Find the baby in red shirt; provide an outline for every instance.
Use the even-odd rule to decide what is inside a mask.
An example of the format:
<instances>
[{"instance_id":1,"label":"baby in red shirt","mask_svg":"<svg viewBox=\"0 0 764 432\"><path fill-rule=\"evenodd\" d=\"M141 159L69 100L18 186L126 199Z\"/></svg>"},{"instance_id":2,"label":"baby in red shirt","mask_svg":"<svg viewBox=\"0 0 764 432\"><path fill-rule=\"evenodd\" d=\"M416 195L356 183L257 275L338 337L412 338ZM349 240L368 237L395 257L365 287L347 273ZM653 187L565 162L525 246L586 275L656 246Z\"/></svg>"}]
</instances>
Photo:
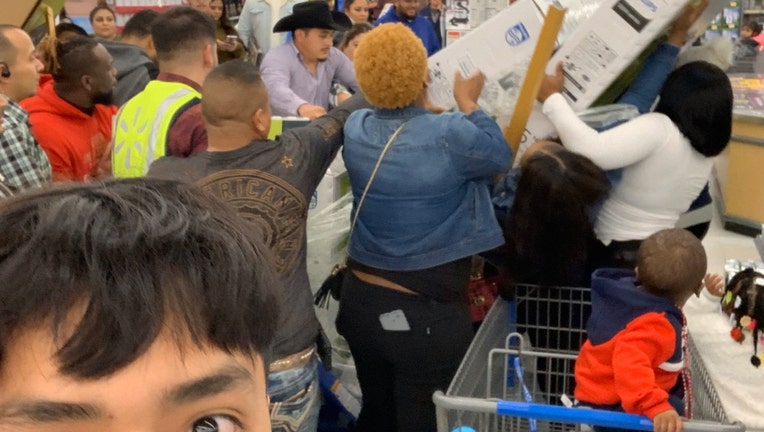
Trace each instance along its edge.
<instances>
[{"instance_id":1,"label":"baby in red shirt","mask_svg":"<svg viewBox=\"0 0 764 432\"><path fill-rule=\"evenodd\" d=\"M576 389L575 396L583 405L648 416L654 423L656 432L677 432L681 430L684 405L681 395L672 390L683 386L676 384L685 364L685 320L681 308L692 295L700 293L706 272L707 258L701 242L688 231L680 229L667 229L654 234L643 241L638 253L638 265L635 271L619 269L599 269L592 275L592 314L587 325L588 341L583 345L575 366ZM611 430L595 426L597 432Z\"/></svg>"}]
</instances>

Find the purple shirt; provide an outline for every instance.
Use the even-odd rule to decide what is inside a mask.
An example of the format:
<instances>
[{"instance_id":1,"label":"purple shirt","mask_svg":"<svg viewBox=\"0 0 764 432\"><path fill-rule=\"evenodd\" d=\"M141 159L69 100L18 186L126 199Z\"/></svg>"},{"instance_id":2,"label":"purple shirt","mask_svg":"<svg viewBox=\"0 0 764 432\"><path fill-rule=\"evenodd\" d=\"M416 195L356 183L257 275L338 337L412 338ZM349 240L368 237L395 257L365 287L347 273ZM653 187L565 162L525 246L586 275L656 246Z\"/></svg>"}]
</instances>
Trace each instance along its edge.
<instances>
[{"instance_id":1,"label":"purple shirt","mask_svg":"<svg viewBox=\"0 0 764 432\"><path fill-rule=\"evenodd\" d=\"M330 89L334 80L358 92L358 85L356 80L352 63L341 51L332 47L327 60L318 63L316 76L309 72L292 41L270 49L266 55L261 66L261 73L271 98L271 106L273 115L284 116L296 116L298 107L303 104L312 104L328 109Z\"/></svg>"}]
</instances>

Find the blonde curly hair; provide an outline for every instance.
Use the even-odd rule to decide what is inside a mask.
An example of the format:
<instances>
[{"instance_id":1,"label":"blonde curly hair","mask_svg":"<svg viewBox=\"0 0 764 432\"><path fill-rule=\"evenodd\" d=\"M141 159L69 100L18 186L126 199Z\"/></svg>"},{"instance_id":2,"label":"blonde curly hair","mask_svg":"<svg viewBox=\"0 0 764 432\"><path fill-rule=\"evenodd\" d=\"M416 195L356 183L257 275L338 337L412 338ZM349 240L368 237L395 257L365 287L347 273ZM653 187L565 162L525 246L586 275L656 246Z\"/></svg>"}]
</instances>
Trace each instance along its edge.
<instances>
[{"instance_id":1,"label":"blonde curly hair","mask_svg":"<svg viewBox=\"0 0 764 432\"><path fill-rule=\"evenodd\" d=\"M427 72L427 53L420 39L407 27L400 23L381 24L368 33L355 52L354 63L357 81L367 100L376 107L392 109L406 107L416 100L423 88Z\"/></svg>"}]
</instances>

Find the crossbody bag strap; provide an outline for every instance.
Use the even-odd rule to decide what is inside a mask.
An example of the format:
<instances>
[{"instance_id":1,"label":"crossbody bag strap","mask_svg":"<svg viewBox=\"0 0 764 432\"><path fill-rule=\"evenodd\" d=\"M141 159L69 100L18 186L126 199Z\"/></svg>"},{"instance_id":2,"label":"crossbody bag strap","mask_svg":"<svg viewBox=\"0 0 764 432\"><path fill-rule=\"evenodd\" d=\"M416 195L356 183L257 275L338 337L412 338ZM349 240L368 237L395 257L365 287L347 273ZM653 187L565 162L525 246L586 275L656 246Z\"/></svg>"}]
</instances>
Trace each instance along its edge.
<instances>
[{"instance_id":1,"label":"crossbody bag strap","mask_svg":"<svg viewBox=\"0 0 764 432\"><path fill-rule=\"evenodd\" d=\"M393 142L406 123L403 123L397 128L384 147L378 159L367 183L361 197L352 221L351 227L348 238L351 239L359 214L369 189L375 177L379 167L386 153Z\"/></svg>"}]
</instances>

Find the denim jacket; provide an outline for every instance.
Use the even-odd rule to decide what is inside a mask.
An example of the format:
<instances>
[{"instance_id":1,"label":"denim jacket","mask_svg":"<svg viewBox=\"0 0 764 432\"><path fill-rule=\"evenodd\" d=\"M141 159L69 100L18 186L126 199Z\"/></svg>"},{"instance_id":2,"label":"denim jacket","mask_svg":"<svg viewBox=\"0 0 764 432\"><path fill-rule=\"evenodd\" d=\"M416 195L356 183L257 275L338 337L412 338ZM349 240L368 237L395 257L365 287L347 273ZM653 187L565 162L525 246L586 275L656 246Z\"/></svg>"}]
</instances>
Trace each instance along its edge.
<instances>
[{"instance_id":1,"label":"denim jacket","mask_svg":"<svg viewBox=\"0 0 764 432\"><path fill-rule=\"evenodd\" d=\"M401 109L367 109L354 112L346 122L343 156L349 175L354 199L353 215L383 148L398 127L404 125L381 162L363 204L350 241L349 256L368 266L386 270L401 271L420 270L443 264L500 246L503 242L503 236L494 215L489 190L492 176L505 172L510 167L511 151L498 125L479 109L468 116L460 113L433 114L421 108L409 107Z\"/></svg>"}]
</instances>

